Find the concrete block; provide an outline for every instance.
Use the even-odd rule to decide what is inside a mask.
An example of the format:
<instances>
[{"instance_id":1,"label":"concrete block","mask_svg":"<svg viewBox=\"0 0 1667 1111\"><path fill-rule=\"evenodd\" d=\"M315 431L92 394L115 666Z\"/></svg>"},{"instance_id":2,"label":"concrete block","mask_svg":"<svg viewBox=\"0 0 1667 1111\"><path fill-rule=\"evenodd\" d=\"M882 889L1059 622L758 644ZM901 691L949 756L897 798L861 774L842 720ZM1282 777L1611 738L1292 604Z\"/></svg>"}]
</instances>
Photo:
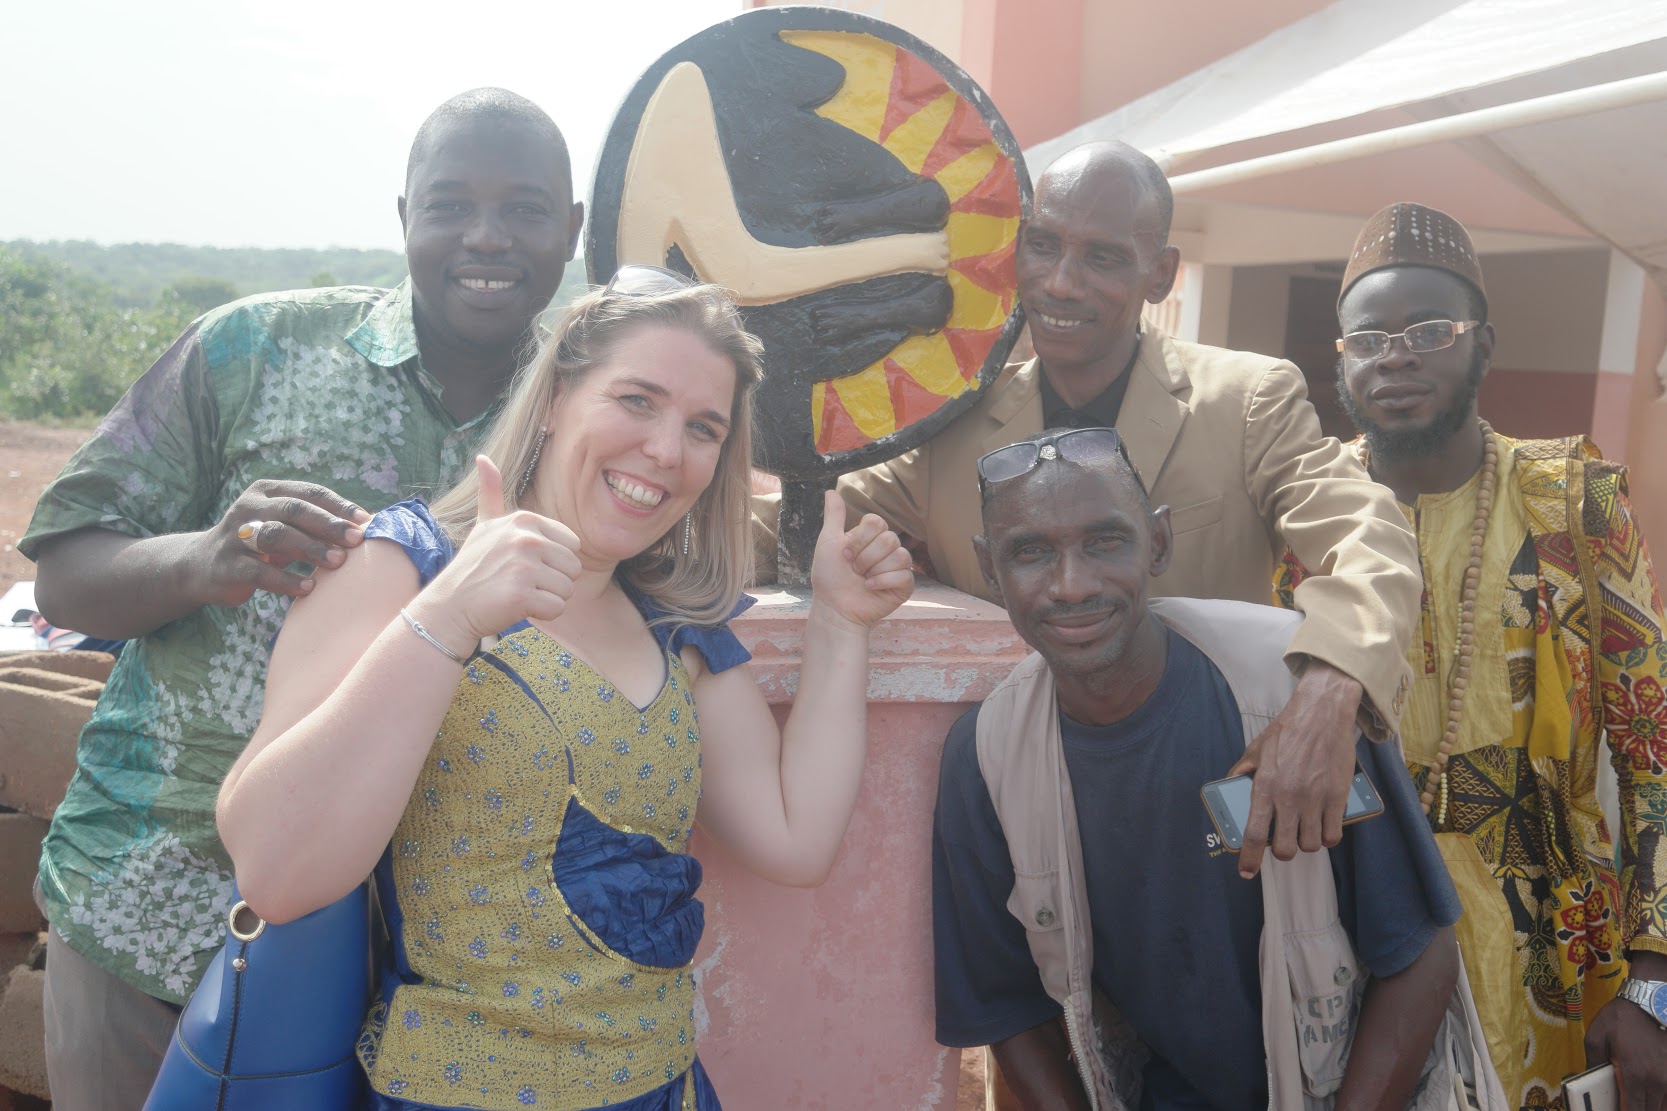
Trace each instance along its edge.
<instances>
[{"instance_id":1,"label":"concrete block","mask_svg":"<svg viewBox=\"0 0 1667 1111\"><path fill-rule=\"evenodd\" d=\"M35 690L63 693L72 693L95 702L102 691L105 682L96 678L48 668L7 666L0 668L0 683Z\"/></svg>"},{"instance_id":2,"label":"concrete block","mask_svg":"<svg viewBox=\"0 0 1667 1111\"><path fill-rule=\"evenodd\" d=\"M32 885L37 872L41 844L48 826L46 821L21 813L0 813L0 935L37 933L46 927L32 896ZM0 963L0 970L9 966Z\"/></svg>"},{"instance_id":3,"label":"concrete block","mask_svg":"<svg viewBox=\"0 0 1667 1111\"><path fill-rule=\"evenodd\" d=\"M0 1086L26 1095L49 1099L45 1059L45 1044L42 1006L45 972L20 967L13 969L0 988Z\"/></svg>"},{"instance_id":4,"label":"concrete block","mask_svg":"<svg viewBox=\"0 0 1667 1111\"><path fill-rule=\"evenodd\" d=\"M103 652L81 651L60 652L43 650L0 654L0 671L23 668L47 671L88 679L103 684L108 678L114 663L114 656Z\"/></svg>"},{"instance_id":5,"label":"concrete block","mask_svg":"<svg viewBox=\"0 0 1667 1111\"><path fill-rule=\"evenodd\" d=\"M0 804L42 818L49 818L62 798L75 769L76 744L81 729L89 719L103 685L96 680L33 668L0 669Z\"/></svg>"}]
</instances>

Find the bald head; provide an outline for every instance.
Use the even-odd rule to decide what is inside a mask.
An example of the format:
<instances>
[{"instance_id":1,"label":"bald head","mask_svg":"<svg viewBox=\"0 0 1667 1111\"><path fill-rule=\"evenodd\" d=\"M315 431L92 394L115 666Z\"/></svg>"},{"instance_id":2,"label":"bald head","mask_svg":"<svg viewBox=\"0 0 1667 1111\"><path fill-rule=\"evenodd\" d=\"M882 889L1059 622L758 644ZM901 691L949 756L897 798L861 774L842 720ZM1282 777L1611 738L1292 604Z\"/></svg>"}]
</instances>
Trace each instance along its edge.
<instances>
[{"instance_id":1,"label":"bald head","mask_svg":"<svg viewBox=\"0 0 1667 1111\"><path fill-rule=\"evenodd\" d=\"M1168 243L1173 215L1173 195L1171 187L1161 167L1145 153L1122 141L1097 141L1075 147L1051 163L1037 181L1036 192L1039 199L1045 191L1072 190L1083 187L1097 188L1112 182L1132 184L1139 188L1143 200L1150 208L1151 224L1145 230L1155 233L1160 246Z\"/></svg>"},{"instance_id":2,"label":"bald head","mask_svg":"<svg viewBox=\"0 0 1667 1111\"><path fill-rule=\"evenodd\" d=\"M440 105L420 126L411 146L407 166L406 189L409 194L417 171L429 153L438 135L455 124L519 127L527 129L547 143L558 156L558 163L568 184L567 195L571 196L571 173L569 156L564 137L554 121L533 102L517 94L501 88L483 87L460 93Z\"/></svg>"},{"instance_id":3,"label":"bald head","mask_svg":"<svg viewBox=\"0 0 1667 1111\"><path fill-rule=\"evenodd\" d=\"M1048 381L1067 404L1080 407L1116 381L1136 351L1143 306L1162 302L1171 292L1179 267L1179 251L1168 245L1173 194L1160 169L1151 159L1123 142L1103 142L1076 147L1050 165L1037 182L1031 213L1021 229L1017 261L1018 296L1025 309L1034 347Z\"/></svg>"}]
</instances>

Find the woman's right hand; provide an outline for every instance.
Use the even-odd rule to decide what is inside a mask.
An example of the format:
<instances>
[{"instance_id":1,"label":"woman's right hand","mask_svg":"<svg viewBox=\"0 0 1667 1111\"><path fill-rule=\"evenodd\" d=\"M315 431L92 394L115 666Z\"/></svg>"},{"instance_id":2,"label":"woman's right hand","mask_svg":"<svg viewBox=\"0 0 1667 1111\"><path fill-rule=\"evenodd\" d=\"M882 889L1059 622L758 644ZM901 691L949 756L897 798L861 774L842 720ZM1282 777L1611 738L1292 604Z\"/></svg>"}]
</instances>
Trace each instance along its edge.
<instances>
[{"instance_id":1,"label":"woman's right hand","mask_svg":"<svg viewBox=\"0 0 1667 1111\"><path fill-rule=\"evenodd\" d=\"M501 473L488 457L477 455L478 518L468 538L446 569L429 584L407 608L434 635L462 657L470 654L481 638L498 633L524 619L553 620L561 616L581 569L578 536L563 523L527 510L505 512Z\"/></svg>"}]
</instances>

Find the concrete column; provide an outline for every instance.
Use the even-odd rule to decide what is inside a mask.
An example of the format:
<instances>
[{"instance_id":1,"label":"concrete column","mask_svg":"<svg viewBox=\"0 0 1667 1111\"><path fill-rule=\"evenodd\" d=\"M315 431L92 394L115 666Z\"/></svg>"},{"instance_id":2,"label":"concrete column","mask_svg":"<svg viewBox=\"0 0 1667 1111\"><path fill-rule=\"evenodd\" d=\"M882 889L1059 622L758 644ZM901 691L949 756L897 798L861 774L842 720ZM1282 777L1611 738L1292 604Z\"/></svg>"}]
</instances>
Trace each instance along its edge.
<instances>
[{"instance_id":1,"label":"concrete column","mask_svg":"<svg viewBox=\"0 0 1667 1111\"><path fill-rule=\"evenodd\" d=\"M1226 346L1232 286L1232 266L1184 263L1184 287L1181 291L1181 316L1176 338L1214 346Z\"/></svg>"},{"instance_id":2,"label":"concrete column","mask_svg":"<svg viewBox=\"0 0 1667 1111\"><path fill-rule=\"evenodd\" d=\"M1609 459L1627 461L1632 422L1633 376L1638 354L1645 279L1644 271L1621 251L1611 250L1610 255L1592 414L1592 435Z\"/></svg>"},{"instance_id":3,"label":"concrete column","mask_svg":"<svg viewBox=\"0 0 1667 1111\"><path fill-rule=\"evenodd\" d=\"M1663 394L1663 373L1667 373L1667 296L1651 281L1642 290L1640 332L1635 357L1635 373L1631 378L1629 464L1632 503L1643 534L1654 557L1658 575L1666 569L1660 561L1667 556L1667 398Z\"/></svg>"},{"instance_id":4,"label":"concrete column","mask_svg":"<svg viewBox=\"0 0 1667 1111\"><path fill-rule=\"evenodd\" d=\"M820 889L798 890L771 885L744 872L698 832L691 847L704 866L705 936L696 957L698 1045L725 1106L733 1111L779 1111L784 1108L954 1109L961 1051L938 1046L934 1037L930 874L930 839L941 747L951 723L1003 679L1026 652L1001 609L935 583L920 582L913 598L872 633L868 708L869 746L861 796L832 875ZM731 625L754 655L754 672L779 721L784 720L797 687L808 591L759 594L759 604Z\"/></svg>"}]
</instances>

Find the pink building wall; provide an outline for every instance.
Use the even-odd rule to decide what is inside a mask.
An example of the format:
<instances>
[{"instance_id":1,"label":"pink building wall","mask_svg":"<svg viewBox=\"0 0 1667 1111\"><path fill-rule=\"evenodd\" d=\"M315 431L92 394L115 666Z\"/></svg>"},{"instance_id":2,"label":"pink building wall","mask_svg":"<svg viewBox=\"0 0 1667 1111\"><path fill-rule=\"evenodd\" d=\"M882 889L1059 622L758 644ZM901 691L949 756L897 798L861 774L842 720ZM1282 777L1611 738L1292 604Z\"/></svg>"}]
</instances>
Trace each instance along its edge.
<instances>
[{"instance_id":1,"label":"pink building wall","mask_svg":"<svg viewBox=\"0 0 1667 1111\"><path fill-rule=\"evenodd\" d=\"M1592 424L1598 374L1587 372L1565 372L1509 369L1495 366L1483 381L1479 395L1479 411L1500 433L1517 438L1562 437L1586 431Z\"/></svg>"},{"instance_id":2,"label":"pink building wall","mask_svg":"<svg viewBox=\"0 0 1667 1111\"><path fill-rule=\"evenodd\" d=\"M1079 121L1079 76L1082 57L1077 48L1083 41L1083 0L1026 0L1022 5L1008 0L964 0L961 51L942 48L994 97L999 88L999 110L1023 148L1069 129Z\"/></svg>"},{"instance_id":3,"label":"pink building wall","mask_svg":"<svg viewBox=\"0 0 1667 1111\"><path fill-rule=\"evenodd\" d=\"M1253 3L1225 3L1220 0L1169 0L1161 6L1127 0L1076 0L1083 14L1081 38L1074 43L1081 75L1072 126L1115 110L1328 5L1331 0L1259 0ZM1030 77L1059 64L1059 54L1074 42L1061 34L1054 39L1051 50L1035 52L1022 61ZM1008 88L998 85L988 89L1004 110ZM1024 0L1005 0L1012 7L1025 8ZM1027 75L1014 74L1016 80L1027 80Z\"/></svg>"}]
</instances>

